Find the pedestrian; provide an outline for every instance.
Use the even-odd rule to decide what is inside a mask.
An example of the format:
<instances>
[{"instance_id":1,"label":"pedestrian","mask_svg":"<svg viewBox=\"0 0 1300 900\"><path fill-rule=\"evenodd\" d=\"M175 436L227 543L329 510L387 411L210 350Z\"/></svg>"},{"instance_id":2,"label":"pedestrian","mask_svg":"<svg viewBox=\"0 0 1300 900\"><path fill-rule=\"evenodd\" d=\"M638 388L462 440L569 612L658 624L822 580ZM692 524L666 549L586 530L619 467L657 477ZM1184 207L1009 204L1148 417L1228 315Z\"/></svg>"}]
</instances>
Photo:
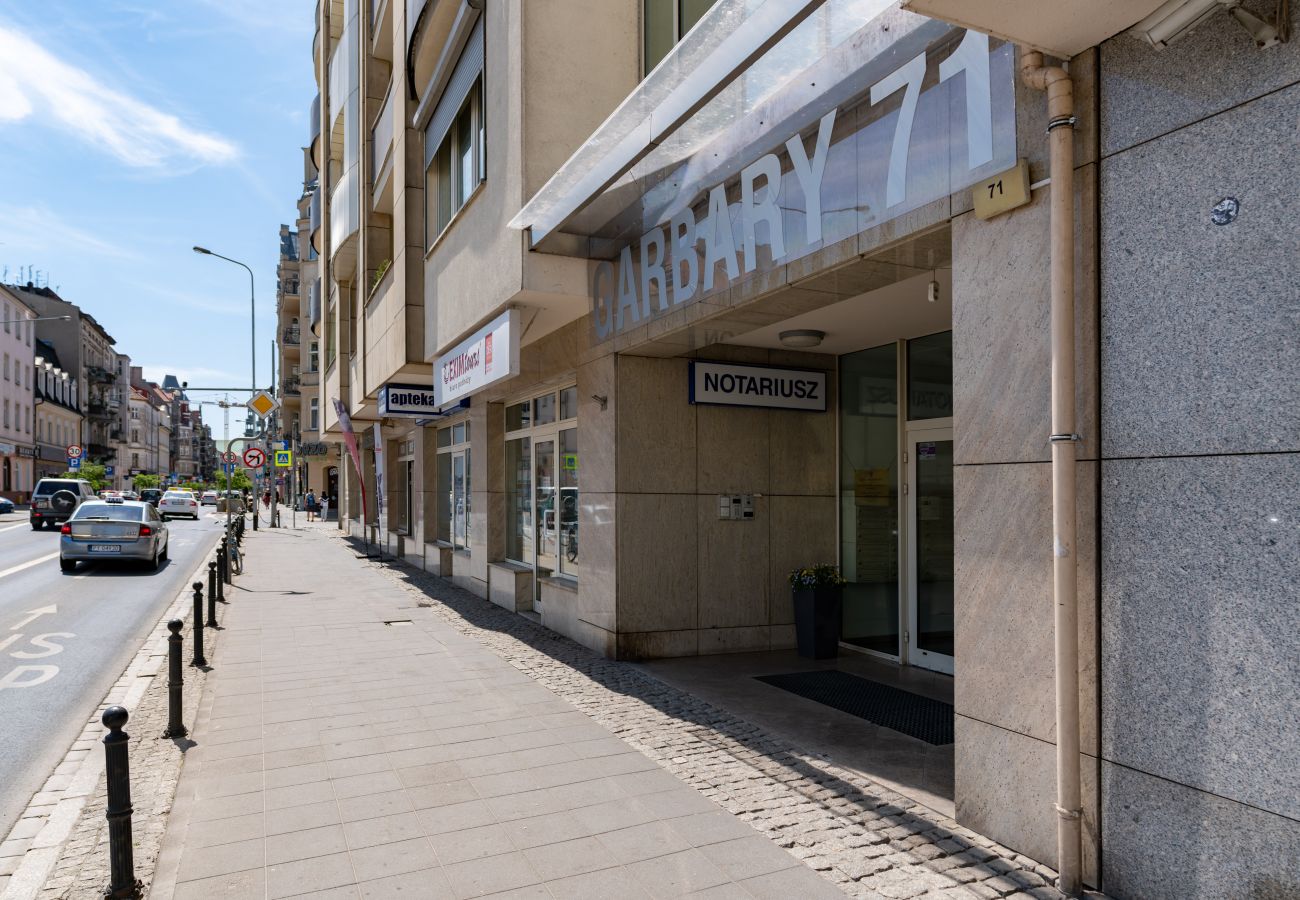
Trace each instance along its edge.
<instances>
[{"instance_id":1,"label":"pedestrian","mask_svg":"<svg viewBox=\"0 0 1300 900\"><path fill-rule=\"evenodd\" d=\"M313 491L309 489L305 499L307 515L307 521L310 522L314 521L314 516L317 511L317 500Z\"/></svg>"},{"instance_id":2,"label":"pedestrian","mask_svg":"<svg viewBox=\"0 0 1300 900\"><path fill-rule=\"evenodd\" d=\"M328 494L322 493L320 505L320 519L323 521L327 521L331 499Z\"/></svg>"},{"instance_id":3,"label":"pedestrian","mask_svg":"<svg viewBox=\"0 0 1300 900\"><path fill-rule=\"evenodd\" d=\"M269 508L271 503L271 493L269 489L266 489L263 494L262 500L264 507Z\"/></svg>"}]
</instances>

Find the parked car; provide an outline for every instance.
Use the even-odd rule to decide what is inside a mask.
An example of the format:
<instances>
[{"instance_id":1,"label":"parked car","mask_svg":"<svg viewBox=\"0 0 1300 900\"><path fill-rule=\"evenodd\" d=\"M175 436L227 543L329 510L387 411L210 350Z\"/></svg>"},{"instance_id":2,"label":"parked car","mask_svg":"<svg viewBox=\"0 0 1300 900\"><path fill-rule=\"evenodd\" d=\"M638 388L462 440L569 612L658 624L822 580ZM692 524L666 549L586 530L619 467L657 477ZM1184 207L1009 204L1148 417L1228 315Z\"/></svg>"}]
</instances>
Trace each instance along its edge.
<instances>
[{"instance_id":1,"label":"parked car","mask_svg":"<svg viewBox=\"0 0 1300 900\"><path fill-rule=\"evenodd\" d=\"M215 506L219 496L216 491L206 491L202 493L200 500L202 506Z\"/></svg>"},{"instance_id":2,"label":"parked car","mask_svg":"<svg viewBox=\"0 0 1300 900\"><path fill-rule=\"evenodd\" d=\"M140 493L140 500L152 504L156 509L163 495L162 489L143 489Z\"/></svg>"},{"instance_id":3,"label":"parked car","mask_svg":"<svg viewBox=\"0 0 1300 900\"><path fill-rule=\"evenodd\" d=\"M148 503L115 498L107 501L93 500L83 503L61 527L60 554L60 568L64 573L74 571L79 561L126 560L145 562L154 571L168 558L169 529L156 510Z\"/></svg>"},{"instance_id":4,"label":"parked car","mask_svg":"<svg viewBox=\"0 0 1300 900\"><path fill-rule=\"evenodd\" d=\"M192 492L188 491L168 491L164 493L156 509L164 521L171 517L185 516L198 520L200 512L199 504Z\"/></svg>"},{"instance_id":5,"label":"parked car","mask_svg":"<svg viewBox=\"0 0 1300 900\"><path fill-rule=\"evenodd\" d=\"M80 505L87 501L96 499L93 489L89 482L78 479L56 478L42 478L37 484L33 492L29 515L29 521L33 530L38 530L47 526L51 527L66 521Z\"/></svg>"},{"instance_id":6,"label":"parked car","mask_svg":"<svg viewBox=\"0 0 1300 900\"><path fill-rule=\"evenodd\" d=\"M119 493L124 500L135 501L141 500L139 496L135 491L129 490L124 490Z\"/></svg>"},{"instance_id":7,"label":"parked car","mask_svg":"<svg viewBox=\"0 0 1300 900\"><path fill-rule=\"evenodd\" d=\"M14 502L6 498L0 497L0 514L12 513L15 508Z\"/></svg>"}]
</instances>

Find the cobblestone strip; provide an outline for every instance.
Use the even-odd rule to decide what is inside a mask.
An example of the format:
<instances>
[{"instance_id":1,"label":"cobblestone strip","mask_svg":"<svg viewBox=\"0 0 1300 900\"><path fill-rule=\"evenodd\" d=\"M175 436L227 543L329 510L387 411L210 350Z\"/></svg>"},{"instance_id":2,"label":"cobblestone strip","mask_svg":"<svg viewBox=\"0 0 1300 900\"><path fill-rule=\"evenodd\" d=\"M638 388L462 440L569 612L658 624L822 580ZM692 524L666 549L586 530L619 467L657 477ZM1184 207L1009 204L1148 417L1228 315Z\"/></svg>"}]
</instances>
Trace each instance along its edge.
<instances>
[{"instance_id":1,"label":"cobblestone strip","mask_svg":"<svg viewBox=\"0 0 1300 900\"><path fill-rule=\"evenodd\" d=\"M99 706L55 772L35 796L0 848L0 900L47 900L100 896L109 879L108 842L101 714L108 706L123 705L132 715L125 729L130 736L130 769L133 806L133 839L136 876L147 882L155 864L175 790L183 754L192 741L159 739L167 725L167 620L184 618L188 662L192 593L187 589L168 608L128 667ZM204 673L186 665L183 721L192 725L204 685ZM215 633L210 628L204 638L212 642ZM16 852L7 856L2 848L11 848Z\"/></svg>"},{"instance_id":2,"label":"cobblestone strip","mask_svg":"<svg viewBox=\"0 0 1300 900\"><path fill-rule=\"evenodd\" d=\"M465 634L470 635L733 814L757 828L853 897L903 899L915 898L1059 898L1053 870L996 843L858 774L838 767L629 665L605 659L575 642L451 585L443 579L401 564L366 563L384 571L431 610Z\"/></svg>"}]
</instances>

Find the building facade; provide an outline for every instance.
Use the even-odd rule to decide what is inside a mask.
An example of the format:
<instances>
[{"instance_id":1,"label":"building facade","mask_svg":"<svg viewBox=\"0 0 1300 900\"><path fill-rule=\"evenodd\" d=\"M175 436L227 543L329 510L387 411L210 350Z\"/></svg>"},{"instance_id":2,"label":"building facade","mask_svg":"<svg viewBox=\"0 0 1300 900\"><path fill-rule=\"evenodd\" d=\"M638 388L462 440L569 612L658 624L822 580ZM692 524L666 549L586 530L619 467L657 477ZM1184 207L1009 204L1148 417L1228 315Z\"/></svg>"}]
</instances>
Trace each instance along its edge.
<instances>
[{"instance_id":1,"label":"building facade","mask_svg":"<svg viewBox=\"0 0 1300 900\"><path fill-rule=\"evenodd\" d=\"M1118 897L1223 897L1250 883L1260 897L1300 893L1300 791L1295 698L1300 691L1293 598L1300 578L1300 332L1294 313L1299 260L1287 211L1300 50L1234 26L1226 11L1168 41L1169 20L1130 30L1156 3L1072 18L999 5L948 2L787 4L615 2L321 3L315 54L323 121L312 145L322 176L307 225L321 257L322 429L336 441L351 427L360 453L337 457L341 528L614 658L635 659L791 648L796 640L789 571L827 561L844 573L841 650L952 678L954 803L959 822ZM1074 821L1082 837L1057 844Z\"/></svg>"},{"instance_id":2,"label":"building facade","mask_svg":"<svg viewBox=\"0 0 1300 900\"><path fill-rule=\"evenodd\" d=\"M26 502L35 486L34 384L33 345L35 338L35 313L12 292L0 286L0 356L3 364L0 375L0 496L19 502Z\"/></svg>"},{"instance_id":3,"label":"building facade","mask_svg":"<svg viewBox=\"0 0 1300 900\"><path fill-rule=\"evenodd\" d=\"M83 419L78 396L78 382L74 375L63 368L53 344L38 338L35 343L34 375L35 433L36 440L35 475L36 479L63 475L68 469L67 447L79 443Z\"/></svg>"}]
</instances>

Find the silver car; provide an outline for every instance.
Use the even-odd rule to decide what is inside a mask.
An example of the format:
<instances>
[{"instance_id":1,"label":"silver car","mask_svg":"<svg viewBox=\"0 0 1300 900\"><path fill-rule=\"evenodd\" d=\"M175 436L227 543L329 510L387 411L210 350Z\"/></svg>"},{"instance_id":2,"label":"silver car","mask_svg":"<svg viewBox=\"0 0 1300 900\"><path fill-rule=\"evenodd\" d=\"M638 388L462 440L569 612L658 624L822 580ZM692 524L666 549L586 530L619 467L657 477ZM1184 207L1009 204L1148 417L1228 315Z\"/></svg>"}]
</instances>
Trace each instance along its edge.
<instances>
[{"instance_id":1,"label":"silver car","mask_svg":"<svg viewBox=\"0 0 1300 900\"><path fill-rule=\"evenodd\" d=\"M145 502L115 499L104 501L89 501L82 504L62 526L60 545L60 567L63 572L72 572L79 561L126 560L145 562L155 571L168 556L168 527L151 504Z\"/></svg>"}]
</instances>

